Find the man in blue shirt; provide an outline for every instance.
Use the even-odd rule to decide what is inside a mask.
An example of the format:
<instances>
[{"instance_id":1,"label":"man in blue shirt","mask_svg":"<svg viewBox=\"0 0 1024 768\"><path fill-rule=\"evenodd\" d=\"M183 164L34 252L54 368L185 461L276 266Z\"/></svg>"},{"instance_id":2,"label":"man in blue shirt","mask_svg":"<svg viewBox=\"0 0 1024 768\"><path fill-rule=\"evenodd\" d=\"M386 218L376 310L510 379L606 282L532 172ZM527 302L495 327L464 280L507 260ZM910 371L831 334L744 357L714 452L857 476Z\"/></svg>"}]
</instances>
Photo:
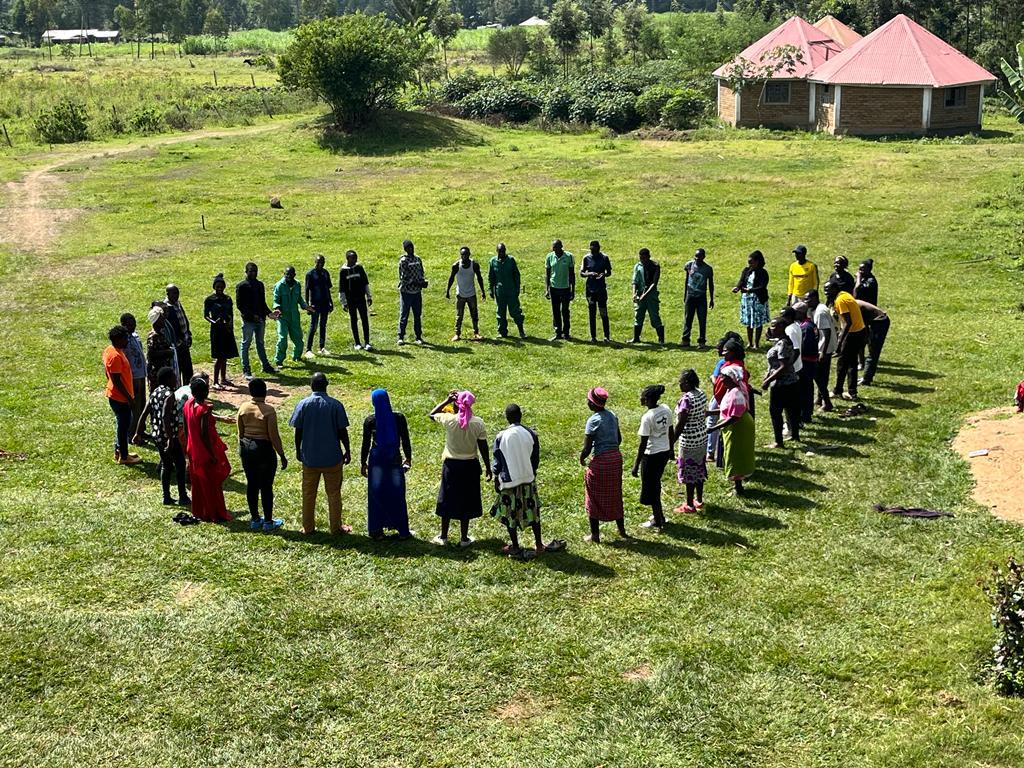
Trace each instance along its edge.
<instances>
[{"instance_id":1,"label":"man in blue shirt","mask_svg":"<svg viewBox=\"0 0 1024 768\"><path fill-rule=\"evenodd\" d=\"M296 455L302 466L302 531L307 534L315 532L315 507L321 477L323 478L328 501L329 525L331 534L351 533L352 527L342 524L342 507L341 490L344 465L351 461L347 414L341 402L327 395L327 377L318 371L311 378L311 394L296 405L289 422L295 430Z\"/></svg>"},{"instance_id":2,"label":"man in blue shirt","mask_svg":"<svg viewBox=\"0 0 1024 768\"><path fill-rule=\"evenodd\" d=\"M330 273L324 268L325 262L325 255L317 253L315 257L315 266L305 274L305 300L311 312L311 322L307 340L305 358L310 359L314 358L313 347L313 342L316 329L319 328L319 349L321 356L330 354L325 345L326 337L326 327L328 316L333 310L332 284Z\"/></svg>"},{"instance_id":3,"label":"man in blue shirt","mask_svg":"<svg viewBox=\"0 0 1024 768\"><path fill-rule=\"evenodd\" d=\"M685 319L682 337L682 345L687 348L690 344L694 315L696 315L699 326L698 346L702 348L706 345L707 312L714 307L713 267L705 263L705 250L699 247L694 254L694 258L685 265L686 283L684 302Z\"/></svg>"}]
</instances>

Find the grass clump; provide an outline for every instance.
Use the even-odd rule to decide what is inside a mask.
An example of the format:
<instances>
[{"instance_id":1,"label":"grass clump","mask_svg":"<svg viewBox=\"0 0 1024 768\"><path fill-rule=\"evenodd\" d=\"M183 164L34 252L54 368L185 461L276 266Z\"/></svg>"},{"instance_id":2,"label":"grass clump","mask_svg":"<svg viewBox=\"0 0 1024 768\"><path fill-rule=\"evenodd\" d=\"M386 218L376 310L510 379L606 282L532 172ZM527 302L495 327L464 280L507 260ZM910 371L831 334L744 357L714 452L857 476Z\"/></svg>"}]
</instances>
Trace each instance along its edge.
<instances>
[{"instance_id":1,"label":"grass clump","mask_svg":"<svg viewBox=\"0 0 1024 768\"><path fill-rule=\"evenodd\" d=\"M63 97L54 105L38 114L34 121L35 129L42 141L52 144L60 144L80 142L89 138L89 112L83 103L73 98Z\"/></svg>"}]
</instances>

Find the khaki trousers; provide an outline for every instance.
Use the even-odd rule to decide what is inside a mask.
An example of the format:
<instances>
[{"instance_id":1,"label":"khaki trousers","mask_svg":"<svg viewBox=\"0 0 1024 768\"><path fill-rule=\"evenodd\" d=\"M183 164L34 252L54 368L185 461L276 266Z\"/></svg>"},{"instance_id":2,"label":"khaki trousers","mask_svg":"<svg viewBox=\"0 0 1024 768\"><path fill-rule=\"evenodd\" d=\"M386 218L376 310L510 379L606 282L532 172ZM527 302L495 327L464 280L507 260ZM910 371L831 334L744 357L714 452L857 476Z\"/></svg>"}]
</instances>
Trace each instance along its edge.
<instances>
[{"instance_id":1,"label":"khaki trousers","mask_svg":"<svg viewBox=\"0 0 1024 768\"><path fill-rule=\"evenodd\" d=\"M330 467L313 467L302 465L302 533L312 533L315 529L315 517L316 501L321 477L323 478L328 504L329 529L332 534L341 532L342 506L341 490L343 477L343 463Z\"/></svg>"}]
</instances>

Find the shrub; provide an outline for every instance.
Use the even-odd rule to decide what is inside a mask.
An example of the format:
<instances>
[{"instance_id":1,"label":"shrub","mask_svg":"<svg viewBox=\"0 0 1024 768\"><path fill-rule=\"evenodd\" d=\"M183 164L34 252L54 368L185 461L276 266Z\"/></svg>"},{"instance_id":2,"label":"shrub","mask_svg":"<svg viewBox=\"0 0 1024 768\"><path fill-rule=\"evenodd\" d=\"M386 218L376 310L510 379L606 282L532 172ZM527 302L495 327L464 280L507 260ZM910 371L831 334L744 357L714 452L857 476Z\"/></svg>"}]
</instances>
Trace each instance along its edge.
<instances>
[{"instance_id":1,"label":"shrub","mask_svg":"<svg viewBox=\"0 0 1024 768\"><path fill-rule=\"evenodd\" d=\"M1009 695L1021 695L1024 691L1024 565L1009 557L1005 571L994 565L990 581L985 590L991 604L991 621L998 634L993 650L992 670L996 687L1003 693Z\"/></svg>"},{"instance_id":2,"label":"shrub","mask_svg":"<svg viewBox=\"0 0 1024 768\"><path fill-rule=\"evenodd\" d=\"M594 122L597 112L598 100L587 96L579 96L574 99L569 112L569 118L571 122L577 123L588 124Z\"/></svg>"},{"instance_id":3,"label":"shrub","mask_svg":"<svg viewBox=\"0 0 1024 768\"><path fill-rule=\"evenodd\" d=\"M139 133L157 133L161 131L163 127L163 121L161 112L154 107L148 106L142 106L133 113L129 118L128 123L132 131Z\"/></svg>"},{"instance_id":4,"label":"shrub","mask_svg":"<svg viewBox=\"0 0 1024 768\"><path fill-rule=\"evenodd\" d=\"M483 87L484 83L495 78L482 78L472 70L468 70L461 73L442 84L439 94L442 100L449 104L454 104Z\"/></svg>"},{"instance_id":5,"label":"shrub","mask_svg":"<svg viewBox=\"0 0 1024 768\"><path fill-rule=\"evenodd\" d=\"M667 127L675 129L686 129L695 127L706 114L710 106L710 100L700 92L689 88L676 90L673 95L664 105L662 111L662 121Z\"/></svg>"},{"instance_id":6,"label":"shrub","mask_svg":"<svg viewBox=\"0 0 1024 768\"><path fill-rule=\"evenodd\" d=\"M339 17L333 17L303 25L296 32L294 41L279 60L281 82L291 88L307 88L330 105L336 125L348 131L364 124L379 110L395 104L401 89L413 80L415 67L420 63L420 47L411 43L405 30L382 15L369 16L359 12Z\"/></svg>"},{"instance_id":7,"label":"shrub","mask_svg":"<svg viewBox=\"0 0 1024 768\"><path fill-rule=\"evenodd\" d=\"M640 123L636 109L636 97L628 93L619 93L609 95L599 101L595 111L593 122L599 125L607 127L620 133L635 129Z\"/></svg>"},{"instance_id":8,"label":"shrub","mask_svg":"<svg viewBox=\"0 0 1024 768\"><path fill-rule=\"evenodd\" d=\"M73 143L86 140L89 136L88 122L89 118L88 110L84 104L73 99L65 97L59 101L51 108L42 112L35 118L34 126L41 139L51 144Z\"/></svg>"},{"instance_id":9,"label":"shrub","mask_svg":"<svg viewBox=\"0 0 1024 768\"><path fill-rule=\"evenodd\" d=\"M674 95L673 90L667 86L658 84L651 86L643 91L637 99L636 104L636 109L641 119L645 123L654 125L660 123L665 105Z\"/></svg>"},{"instance_id":10,"label":"shrub","mask_svg":"<svg viewBox=\"0 0 1024 768\"><path fill-rule=\"evenodd\" d=\"M555 87L549 91L543 105L543 116L546 120L553 121L558 120L565 121L569 120L570 115L570 111L574 101L574 97L570 91L563 87Z\"/></svg>"},{"instance_id":11,"label":"shrub","mask_svg":"<svg viewBox=\"0 0 1024 768\"><path fill-rule=\"evenodd\" d=\"M276 64L274 60L270 55L264 53L256 56L252 59L252 66L259 67L268 70L273 70L276 68Z\"/></svg>"},{"instance_id":12,"label":"shrub","mask_svg":"<svg viewBox=\"0 0 1024 768\"><path fill-rule=\"evenodd\" d=\"M222 38L211 35L194 35L185 37L181 43L182 52L186 55L209 55L214 53L226 51L227 47L226 41Z\"/></svg>"},{"instance_id":13,"label":"shrub","mask_svg":"<svg viewBox=\"0 0 1024 768\"><path fill-rule=\"evenodd\" d=\"M468 117L478 118L490 116L500 116L512 122L526 122L540 114L540 104L534 94L521 84L495 80L461 100L456 105L461 113Z\"/></svg>"}]
</instances>

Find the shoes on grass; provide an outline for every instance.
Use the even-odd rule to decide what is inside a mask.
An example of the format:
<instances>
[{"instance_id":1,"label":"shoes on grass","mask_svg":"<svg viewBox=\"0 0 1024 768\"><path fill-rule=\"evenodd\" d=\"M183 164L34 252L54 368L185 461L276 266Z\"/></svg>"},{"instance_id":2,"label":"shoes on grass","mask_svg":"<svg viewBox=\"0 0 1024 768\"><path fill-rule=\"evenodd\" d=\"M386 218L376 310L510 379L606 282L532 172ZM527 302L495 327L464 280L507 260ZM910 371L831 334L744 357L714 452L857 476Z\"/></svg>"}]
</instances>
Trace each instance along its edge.
<instances>
[{"instance_id":1,"label":"shoes on grass","mask_svg":"<svg viewBox=\"0 0 1024 768\"><path fill-rule=\"evenodd\" d=\"M266 533L272 532L282 527L284 523L283 519L275 518L270 521L264 521L262 524L262 530Z\"/></svg>"}]
</instances>

